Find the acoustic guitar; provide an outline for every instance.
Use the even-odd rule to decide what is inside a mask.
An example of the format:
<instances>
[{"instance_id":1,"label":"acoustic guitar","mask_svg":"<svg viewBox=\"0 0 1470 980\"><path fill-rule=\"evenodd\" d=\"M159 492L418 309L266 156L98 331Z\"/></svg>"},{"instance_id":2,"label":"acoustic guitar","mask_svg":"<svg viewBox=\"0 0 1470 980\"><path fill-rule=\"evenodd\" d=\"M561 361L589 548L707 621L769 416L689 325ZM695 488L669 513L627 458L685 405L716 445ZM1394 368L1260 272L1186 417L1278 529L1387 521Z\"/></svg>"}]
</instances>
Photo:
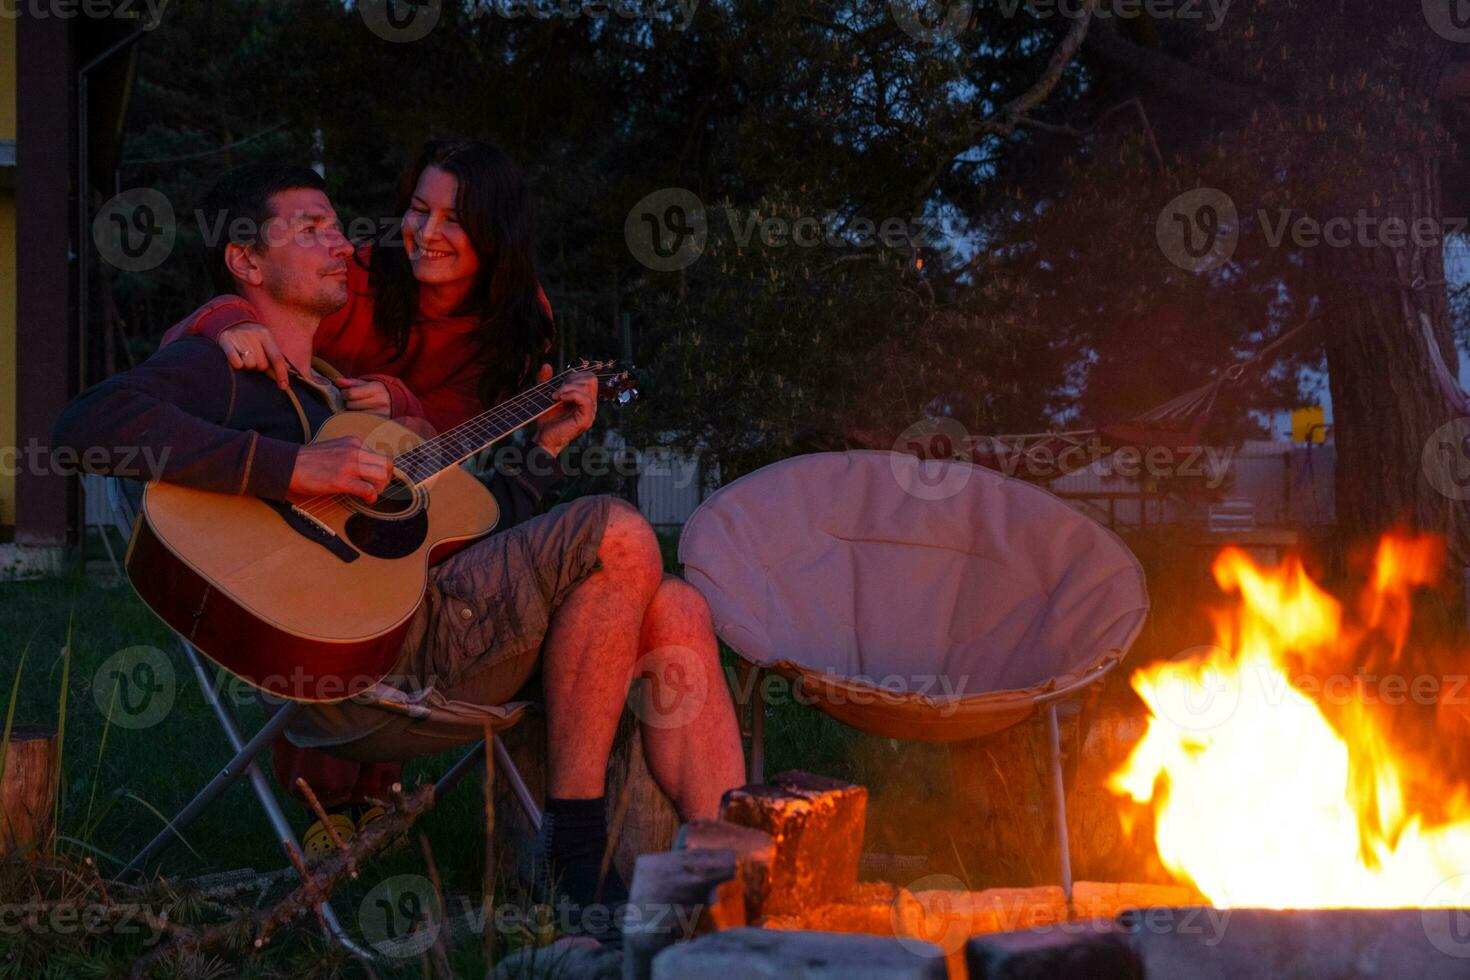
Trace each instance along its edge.
<instances>
[{"instance_id":1,"label":"acoustic guitar","mask_svg":"<svg viewBox=\"0 0 1470 980\"><path fill-rule=\"evenodd\" d=\"M380 416L359 412L336 413L321 426L312 444L352 435L395 462L390 484L373 504L346 494L287 503L153 482L146 487L125 560L134 590L157 615L223 669L278 697L305 702L334 702L370 689L394 667L406 630L423 599L431 564L491 532L500 516L493 495L460 463L554 408L556 391L574 372L592 372L599 380L599 396L625 402L637 394L628 375L608 362L581 363L431 440Z\"/></svg>"}]
</instances>

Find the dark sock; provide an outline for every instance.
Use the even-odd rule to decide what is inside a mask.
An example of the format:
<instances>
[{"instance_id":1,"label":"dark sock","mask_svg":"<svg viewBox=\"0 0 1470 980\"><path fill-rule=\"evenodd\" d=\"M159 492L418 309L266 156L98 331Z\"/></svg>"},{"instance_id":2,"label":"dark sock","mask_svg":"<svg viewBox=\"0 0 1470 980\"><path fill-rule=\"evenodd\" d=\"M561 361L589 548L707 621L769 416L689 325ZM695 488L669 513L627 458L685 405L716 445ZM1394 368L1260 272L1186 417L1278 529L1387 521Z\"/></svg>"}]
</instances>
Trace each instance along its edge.
<instances>
[{"instance_id":1,"label":"dark sock","mask_svg":"<svg viewBox=\"0 0 1470 980\"><path fill-rule=\"evenodd\" d=\"M597 902L610 906L627 900L626 888L611 864L599 890L599 873L608 842L604 797L576 800L550 798L546 800L542 829L545 864L551 876L555 877L560 892L576 905L583 906Z\"/></svg>"}]
</instances>

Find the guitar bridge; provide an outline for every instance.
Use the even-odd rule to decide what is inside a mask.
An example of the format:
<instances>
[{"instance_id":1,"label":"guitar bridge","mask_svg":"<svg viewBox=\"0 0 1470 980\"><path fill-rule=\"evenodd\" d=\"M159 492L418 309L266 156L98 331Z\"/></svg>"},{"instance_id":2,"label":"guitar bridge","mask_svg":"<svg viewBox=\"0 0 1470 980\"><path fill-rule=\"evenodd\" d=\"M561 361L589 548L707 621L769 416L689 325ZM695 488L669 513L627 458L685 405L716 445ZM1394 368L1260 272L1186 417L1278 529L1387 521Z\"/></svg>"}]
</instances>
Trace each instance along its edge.
<instances>
[{"instance_id":1,"label":"guitar bridge","mask_svg":"<svg viewBox=\"0 0 1470 980\"><path fill-rule=\"evenodd\" d=\"M360 556L359 552L340 537L324 522L300 509L296 505L277 501L264 501L280 514L287 524L303 536L319 544L341 560L349 563L354 561Z\"/></svg>"}]
</instances>

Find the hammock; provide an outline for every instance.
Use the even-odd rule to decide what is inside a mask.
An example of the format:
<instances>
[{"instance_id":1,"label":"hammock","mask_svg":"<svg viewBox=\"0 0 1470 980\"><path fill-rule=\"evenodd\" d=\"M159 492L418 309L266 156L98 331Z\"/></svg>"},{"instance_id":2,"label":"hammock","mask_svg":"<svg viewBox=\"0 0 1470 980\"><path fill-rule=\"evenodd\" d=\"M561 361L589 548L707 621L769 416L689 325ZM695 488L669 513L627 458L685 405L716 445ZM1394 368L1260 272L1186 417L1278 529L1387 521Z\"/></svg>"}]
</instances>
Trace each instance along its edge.
<instances>
[{"instance_id":1,"label":"hammock","mask_svg":"<svg viewBox=\"0 0 1470 980\"><path fill-rule=\"evenodd\" d=\"M1248 357L1222 370L1214 380L1129 419L1092 429L1012 435L968 437L957 450L956 457L1030 481L1046 483L1088 466L1124 448L1136 448L1146 452L1161 449L1173 452L1190 450L1200 445L1201 437L1213 414L1217 397L1224 384L1238 382L1247 370L1262 363L1269 355L1315 325L1325 312L1319 310ZM867 434L855 433L857 441L869 448L876 448L877 441Z\"/></svg>"}]
</instances>

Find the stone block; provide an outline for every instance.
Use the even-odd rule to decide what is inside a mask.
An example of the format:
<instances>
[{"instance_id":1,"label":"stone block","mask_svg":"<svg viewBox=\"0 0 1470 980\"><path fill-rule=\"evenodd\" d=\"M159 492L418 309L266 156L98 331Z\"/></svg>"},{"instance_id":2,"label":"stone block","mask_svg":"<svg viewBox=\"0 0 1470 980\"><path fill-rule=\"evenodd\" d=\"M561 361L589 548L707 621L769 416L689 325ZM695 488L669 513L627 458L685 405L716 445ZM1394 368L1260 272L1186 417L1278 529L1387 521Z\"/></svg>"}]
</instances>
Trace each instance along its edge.
<instances>
[{"instance_id":1,"label":"stone block","mask_svg":"<svg viewBox=\"0 0 1470 980\"><path fill-rule=\"evenodd\" d=\"M836 780L794 771L774 776L769 783L730 790L723 797L720 816L724 821L764 831L773 840L774 856L762 912L766 915L791 914L842 899L856 883L865 825L867 793L864 788Z\"/></svg>"},{"instance_id":2,"label":"stone block","mask_svg":"<svg viewBox=\"0 0 1470 980\"><path fill-rule=\"evenodd\" d=\"M1023 931L980 936L969 940L964 950L969 980L1143 980L1142 963L1132 949L1126 936L1108 919L1098 919Z\"/></svg>"},{"instance_id":3,"label":"stone block","mask_svg":"<svg viewBox=\"0 0 1470 980\"><path fill-rule=\"evenodd\" d=\"M664 948L707 932L745 925L745 894L738 876L736 855L730 848L645 854L637 858L628 902L623 913L622 932L624 940L623 975L626 980L647 980L654 955Z\"/></svg>"},{"instance_id":4,"label":"stone block","mask_svg":"<svg viewBox=\"0 0 1470 980\"><path fill-rule=\"evenodd\" d=\"M774 859L774 846L771 836L764 831L718 820L699 820L684 824L680 829L674 845L675 850L712 850L729 849L735 853L737 865L737 871L746 899L746 921L756 921L760 916L769 885L771 867Z\"/></svg>"},{"instance_id":5,"label":"stone block","mask_svg":"<svg viewBox=\"0 0 1470 980\"><path fill-rule=\"evenodd\" d=\"M933 945L909 940L861 935L743 928L715 933L662 951L653 962L653 980L783 980L797 976L805 980L943 980L947 976L945 959Z\"/></svg>"}]
</instances>

